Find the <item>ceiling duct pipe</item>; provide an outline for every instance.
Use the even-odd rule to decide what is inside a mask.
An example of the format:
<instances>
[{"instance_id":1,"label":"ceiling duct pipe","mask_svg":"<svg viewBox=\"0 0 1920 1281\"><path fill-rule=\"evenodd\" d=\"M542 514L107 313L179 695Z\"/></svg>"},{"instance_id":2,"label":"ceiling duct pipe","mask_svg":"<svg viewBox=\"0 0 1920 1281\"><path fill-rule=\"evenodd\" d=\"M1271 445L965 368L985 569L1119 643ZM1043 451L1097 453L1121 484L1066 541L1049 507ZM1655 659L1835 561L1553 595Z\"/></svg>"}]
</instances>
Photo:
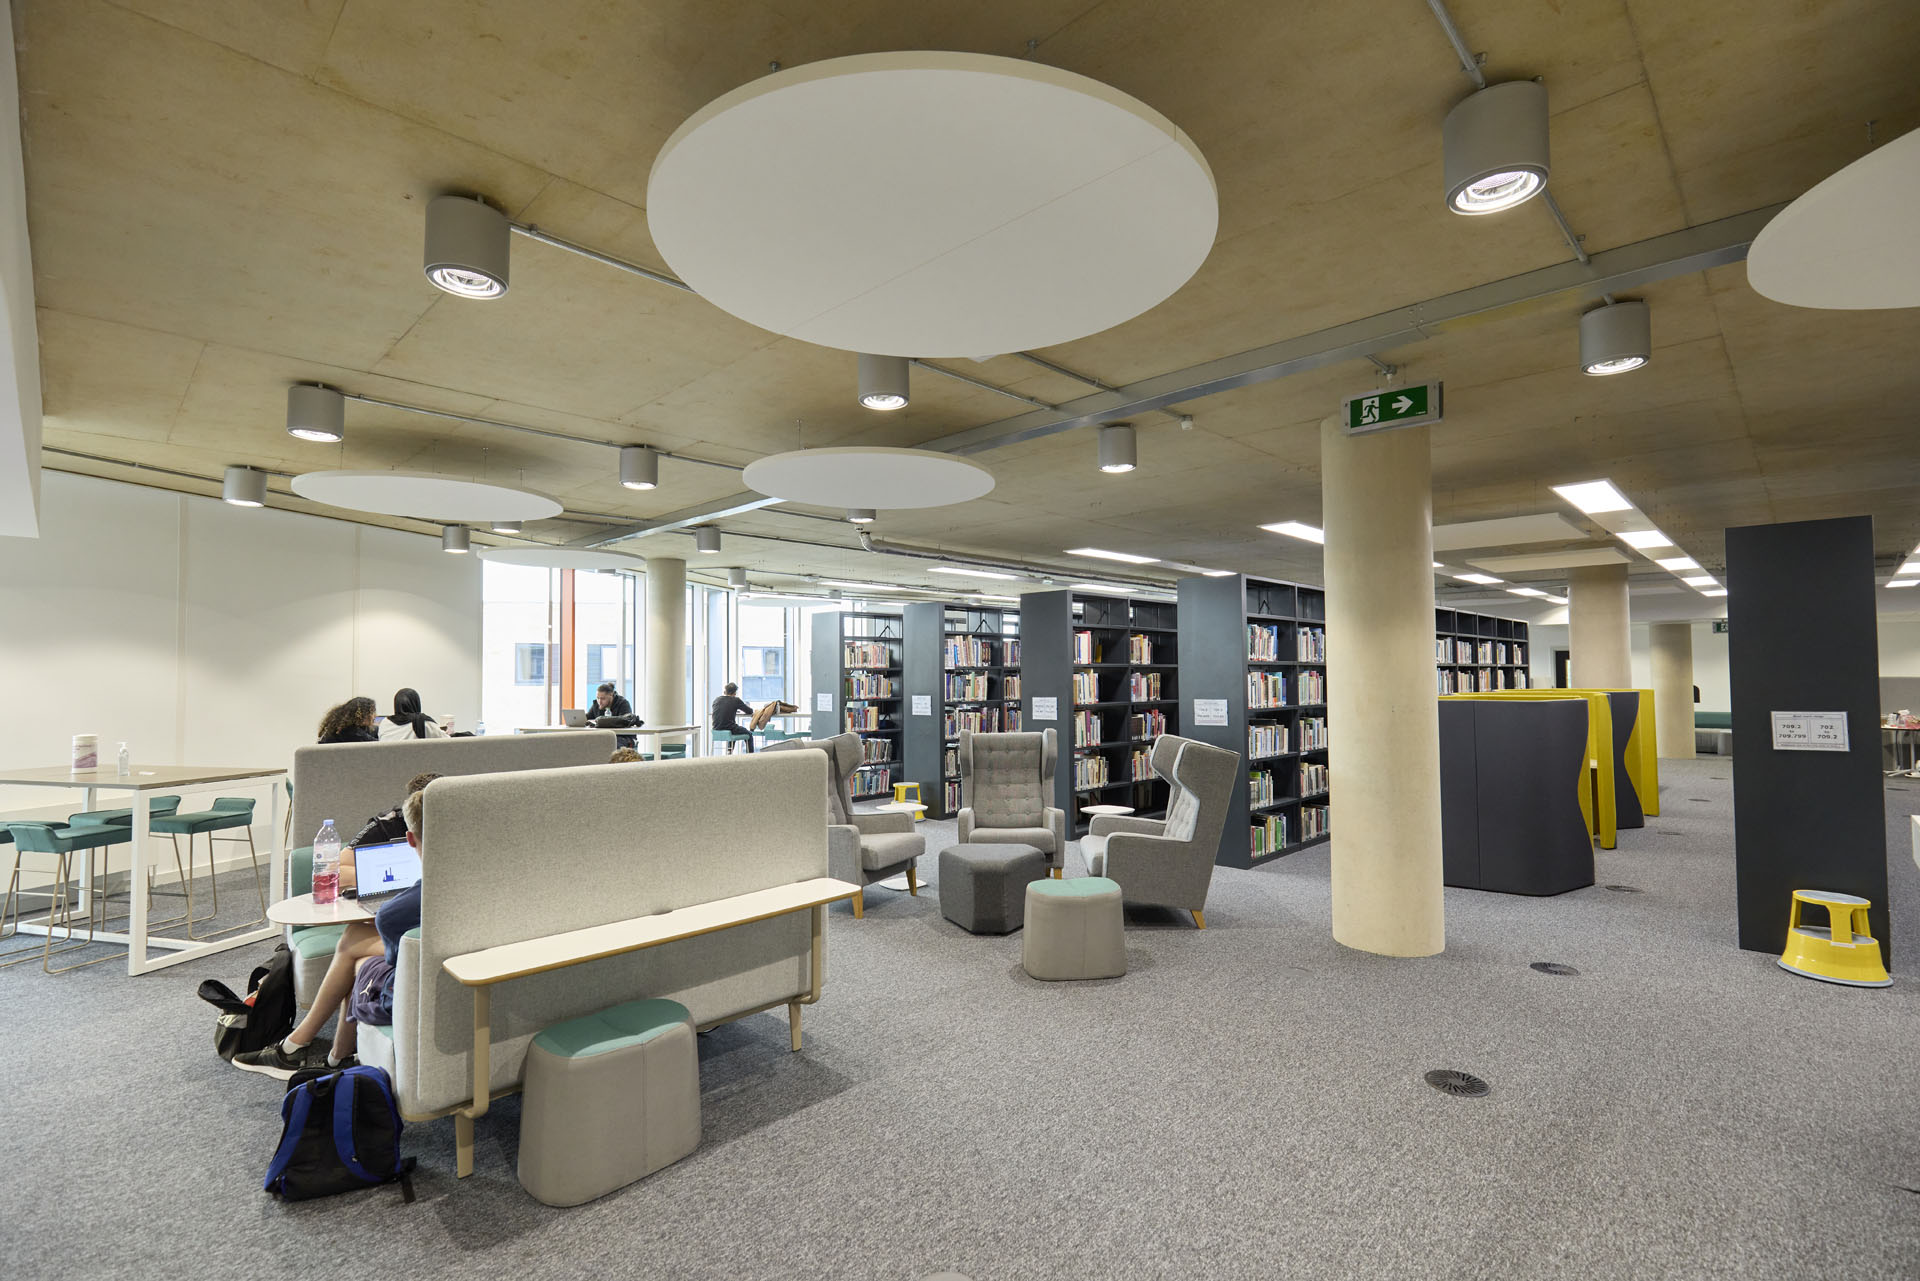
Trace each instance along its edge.
<instances>
[{"instance_id":1,"label":"ceiling duct pipe","mask_svg":"<svg viewBox=\"0 0 1920 1281\"><path fill-rule=\"evenodd\" d=\"M981 556L956 556L938 549L881 541L864 527L856 527L855 531L864 550L877 554L963 567L985 567L1013 573L1029 578L1061 578L1076 581L1114 582L1116 589L1128 591L1167 591L1173 589L1173 584L1148 581L1125 582L1105 578L1096 573L1090 574L1077 567L1051 567Z\"/></svg>"}]
</instances>

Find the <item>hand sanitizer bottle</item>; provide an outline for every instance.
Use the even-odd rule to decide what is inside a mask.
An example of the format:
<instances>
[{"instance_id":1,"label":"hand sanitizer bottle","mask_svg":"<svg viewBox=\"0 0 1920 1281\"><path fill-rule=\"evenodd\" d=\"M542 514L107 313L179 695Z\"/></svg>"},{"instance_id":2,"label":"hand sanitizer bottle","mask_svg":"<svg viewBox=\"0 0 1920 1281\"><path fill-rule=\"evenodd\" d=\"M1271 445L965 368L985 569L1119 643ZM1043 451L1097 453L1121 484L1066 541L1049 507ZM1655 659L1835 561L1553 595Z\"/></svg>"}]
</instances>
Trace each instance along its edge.
<instances>
[{"instance_id":1,"label":"hand sanitizer bottle","mask_svg":"<svg viewBox=\"0 0 1920 1281\"><path fill-rule=\"evenodd\" d=\"M119 777L129 777L131 773L131 759L128 744L123 741L118 744L117 763L117 772Z\"/></svg>"}]
</instances>

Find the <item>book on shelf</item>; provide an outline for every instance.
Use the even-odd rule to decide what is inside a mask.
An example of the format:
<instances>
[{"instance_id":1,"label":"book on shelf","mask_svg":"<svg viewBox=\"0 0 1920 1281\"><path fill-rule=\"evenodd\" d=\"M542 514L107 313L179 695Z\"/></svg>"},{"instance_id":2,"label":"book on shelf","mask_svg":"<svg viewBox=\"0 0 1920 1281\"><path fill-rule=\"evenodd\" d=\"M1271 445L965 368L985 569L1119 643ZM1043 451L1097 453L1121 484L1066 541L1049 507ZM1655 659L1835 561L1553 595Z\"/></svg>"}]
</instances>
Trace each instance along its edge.
<instances>
[{"instance_id":1,"label":"book on shelf","mask_svg":"<svg viewBox=\"0 0 1920 1281\"><path fill-rule=\"evenodd\" d=\"M1474 647L1471 642L1457 639L1454 643L1454 663L1469 665L1474 662Z\"/></svg>"},{"instance_id":2,"label":"book on shelf","mask_svg":"<svg viewBox=\"0 0 1920 1281\"><path fill-rule=\"evenodd\" d=\"M1273 814L1251 824L1251 854L1256 858L1279 852L1289 844L1289 821L1285 814Z\"/></svg>"},{"instance_id":3,"label":"book on shelf","mask_svg":"<svg viewBox=\"0 0 1920 1281\"><path fill-rule=\"evenodd\" d=\"M1306 841L1325 834L1329 829L1329 811L1327 805L1303 805L1300 810L1300 833L1299 840Z\"/></svg>"},{"instance_id":4,"label":"book on shelf","mask_svg":"<svg viewBox=\"0 0 1920 1281\"><path fill-rule=\"evenodd\" d=\"M962 806L961 782L956 781L949 781L944 784L944 799L946 812L953 813L959 810Z\"/></svg>"},{"instance_id":5,"label":"book on shelf","mask_svg":"<svg viewBox=\"0 0 1920 1281\"><path fill-rule=\"evenodd\" d=\"M1138 741L1155 738L1167 732L1167 719L1164 711L1156 709L1143 713L1134 713L1129 718L1129 738Z\"/></svg>"},{"instance_id":6,"label":"book on shelf","mask_svg":"<svg viewBox=\"0 0 1920 1281\"><path fill-rule=\"evenodd\" d=\"M1103 647L1096 645L1091 631L1074 631L1072 641L1072 662L1078 664L1088 664L1102 661L1100 657Z\"/></svg>"},{"instance_id":7,"label":"book on shelf","mask_svg":"<svg viewBox=\"0 0 1920 1281\"><path fill-rule=\"evenodd\" d=\"M1326 763L1302 762L1298 769L1299 796L1306 797L1323 793L1328 790L1329 768Z\"/></svg>"},{"instance_id":8,"label":"book on shelf","mask_svg":"<svg viewBox=\"0 0 1920 1281\"><path fill-rule=\"evenodd\" d=\"M1328 733L1327 722L1324 717L1309 717L1299 720L1300 750L1306 752L1324 749L1328 746Z\"/></svg>"},{"instance_id":9,"label":"book on shelf","mask_svg":"<svg viewBox=\"0 0 1920 1281\"><path fill-rule=\"evenodd\" d=\"M892 762L894 747L892 740L888 738L862 739L862 750L863 764L872 765Z\"/></svg>"},{"instance_id":10,"label":"book on shelf","mask_svg":"<svg viewBox=\"0 0 1920 1281\"><path fill-rule=\"evenodd\" d=\"M847 731L873 731L882 728L879 708L871 704L850 704L845 707L843 729Z\"/></svg>"},{"instance_id":11,"label":"book on shelf","mask_svg":"<svg viewBox=\"0 0 1920 1281\"><path fill-rule=\"evenodd\" d=\"M1250 661L1278 662L1278 639L1279 629L1277 625L1249 623L1247 627L1247 656Z\"/></svg>"},{"instance_id":12,"label":"book on shelf","mask_svg":"<svg viewBox=\"0 0 1920 1281\"><path fill-rule=\"evenodd\" d=\"M1088 747L1099 746L1102 742L1100 717L1092 711L1081 711L1074 714L1076 747Z\"/></svg>"},{"instance_id":13,"label":"book on shelf","mask_svg":"<svg viewBox=\"0 0 1920 1281\"><path fill-rule=\"evenodd\" d=\"M1285 754L1289 751L1289 730L1285 724L1270 725L1257 724L1248 726L1248 755L1250 759L1259 759Z\"/></svg>"},{"instance_id":14,"label":"book on shelf","mask_svg":"<svg viewBox=\"0 0 1920 1281\"><path fill-rule=\"evenodd\" d=\"M1128 637L1129 653L1128 662L1138 664L1150 664L1154 662L1153 652L1154 648L1151 638L1145 635L1134 634Z\"/></svg>"},{"instance_id":15,"label":"book on shelf","mask_svg":"<svg viewBox=\"0 0 1920 1281\"><path fill-rule=\"evenodd\" d=\"M1286 707L1288 703L1286 673L1279 671L1248 671L1247 676L1247 705L1250 710Z\"/></svg>"},{"instance_id":16,"label":"book on shelf","mask_svg":"<svg viewBox=\"0 0 1920 1281\"><path fill-rule=\"evenodd\" d=\"M1097 673L1090 671L1080 671L1072 674L1072 700L1079 704L1098 702Z\"/></svg>"},{"instance_id":17,"label":"book on shelf","mask_svg":"<svg viewBox=\"0 0 1920 1281\"><path fill-rule=\"evenodd\" d=\"M944 645L943 666L948 671L964 667L983 667L993 665L992 642L970 637L948 637Z\"/></svg>"},{"instance_id":18,"label":"book on shelf","mask_svg":"<svg viewBox=\"0 0 1920 1281\"><path fill-rule=\"evenodd\" d=\"M1266 769L1256 769L1249 772L1249 787L1248 800L1250 808L1256 809L1273 804L1281 798L1275 790L1273 771Z\"/></svg>"},{"instance_id":19,"label":"book on shelf","mask_svg":"<svg viewBox=\"0 0 1920 1281\"><path fill-rule=\"evenodd\" d=\"M1009 705L1004 712L1005 732L1020 732L1022 725L1022 716L1021 709L1016 705Z\"/></svg>"},{"instance_id":20,"label":"book on shelf","mask_svg":"<svg viewBox=\"0 0 1920 1281\"><path fill-rule=\"evenodd\" d=\"M868 641L849 641L844 644L843 665L848 668L883 668L895 666L893 653L887 645Z\"/></svg>"},{"instance_id":21,"label":"book on shelf","mask_svg":"<svg viewBox=\"0 0 1920 1281\"><path fill-rule=\"evenodd\" d=\"M856 799L891 796L890 774L883 771L856 771L850 781L850 795Z\"/></svg>"},{"instance_id":22,"label":"book on shelf","mask_svg":"<svg viewBox=\"0 0 1920 1281\"><path fill-rule=\"evenodd\" d=\"M1162 685L1161 672L1145 673L1134 672L1130 674L1130 698L1132 702L1153 701L1160 701Z\"/></svg>"},{"instance_id":23,"label":"book on shelf","mask_svg":"<svg viewBox=\"0 0 1920 1281\"><path fill-rule=\"evenodd\" d=\"M1435 643L1436 662L1443 664L1451 662L1453 643L1450 638L1442 637L1437 637Z\"/></svg>"},{"instance_id":24,"label":"book on shelf","mask_svg":"<svg viewBox=\"0 0 1920 1281\"><path fill-rule=\"evenodd\" d=\"M943 748L943 757L942 772L943 778L957 778L960 773L958 749L953 746Z\"/></svg>"},{"instance_id":25,"label":"book on shelf","mask_svg":"<svg viewBox=\"0 0 1920 1281\"><path fill-rule=\"evenodd\" d=\"M942 678L943 701L984 701L990 697L990 682L988 673L984 671L952 671L944 674Z\"/></svg>"},{"instance_id":26,"label":"book on shelf","mask_svg":"<svg viewBox=\"0 0 1920 1281\"><path fill-rule=\"evenodd\" d=\"M1324 662L1326 658L1324 628L1302 627L1296 629L1296 660L1303 662Z\"/></svg>"},{"instance_id":27,"label":"book on shelf","mask_svg":"<svg viewBox=\"0 0 1920 1281\"><path fill-rule=\"evenodd\" d=\"M1075 758L1074 765L1076 791L1088 791L1103 787L1109 783L1107 758L1096 756Z\"/></svg>"},{"instance_id":28,"label":"book on shelf","mask_svg":"<svg viewBox=\"0 0 1920 1281\"><path fill-rule=\"evenodd\" d=\"M1004 678L1004 698L1011 700L1018 700L1021 696L1021 678L1017 675L1009 675Z\"/></svg>"},{"instance_id":29,"label":"book on shelf","mask_svg":"<svg viewBox=\"0 0 1920 1281\"><path fill-rule=\"evenodd\" d=\"M1016 639L1008 639L1003 642L1003 664L1008 667L1018 667L1020 663L1020 641Z\"/></svg>"},{"instance_id":30,"label":"book on shelf","mask_svg":"<svg viewBox=\"0 0 1920 1281\"><path fill-rule=\"evenodd\" d=\"M1319 705L1326 703L1326 678L1324 672L1316 669L1304 669L1296 673L1296 701L1303 705Z\"/></svg>"},{"instance_id":31,"label":"book on shelf","mask_svg":"<svg viewBox=\"0 0 1920 1281\"><path fill-rule=\"evenodd\" d=\"M878 676L868 673L850 671L844 679L844 694L846 699L853 700L876 699L892 699L898 697L899 689L897 679L890 677Z\"/></svg>"},{"instance_id":32,"label":"book on shelf","mask_svg":"<svg viewBox=\"0 0 1920 1281\"><path fill-rule=\"evenodd\" d=\"M962 730L977 733L999 732L1002 727L1002 708L990 705L983 707L949 708L943 712L943 738L956 739Z\"/></svg>"}]
</instances>

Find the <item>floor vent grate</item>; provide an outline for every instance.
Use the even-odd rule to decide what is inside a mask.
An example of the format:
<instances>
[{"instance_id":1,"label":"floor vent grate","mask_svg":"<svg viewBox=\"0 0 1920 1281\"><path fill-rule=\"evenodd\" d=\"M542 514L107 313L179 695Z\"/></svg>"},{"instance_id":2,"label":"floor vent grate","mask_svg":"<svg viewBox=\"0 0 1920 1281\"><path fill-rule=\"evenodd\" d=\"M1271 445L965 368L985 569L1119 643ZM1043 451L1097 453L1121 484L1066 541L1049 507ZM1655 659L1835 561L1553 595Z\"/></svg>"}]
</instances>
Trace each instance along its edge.
<instances>
[{"instance_id":1,"label":"floor vent grate","mask_svg":"<svg viewBox=\"0 0 1920 1281\"><path fill-rule=\"evenodd\" d=\"M1633 893L1635 894L1643 892L1640 888L1623 884L1607 884L1603 888L1609 891L1623 893Z\"/></svg>"},{"instance_id":2,"label":"floor vent grate","mask_svg":"<svg viewBox=\"0 0 1920 1281\"><path fill-rule=\"evenodd\" d=\"M1435 1069L1424 1074L1425 1083L1446 1094L1457 1097L1484 1097L1491 1091L1487 1082L1471 1074L1451 1069Z\"/></svg>"},{"instance_id":3,"label":"floor vent grate","mask_svg":"<svg viewBox=\"0 0 1920 1281\"><path fill-rule=\"evenodd\" d=\"M1580 972L1577 968L1562 963L1548 962L1534 962L1529 965L1532 970L1545 974L1564 976L1577 976Z\"/></svg>"}]
</instances>

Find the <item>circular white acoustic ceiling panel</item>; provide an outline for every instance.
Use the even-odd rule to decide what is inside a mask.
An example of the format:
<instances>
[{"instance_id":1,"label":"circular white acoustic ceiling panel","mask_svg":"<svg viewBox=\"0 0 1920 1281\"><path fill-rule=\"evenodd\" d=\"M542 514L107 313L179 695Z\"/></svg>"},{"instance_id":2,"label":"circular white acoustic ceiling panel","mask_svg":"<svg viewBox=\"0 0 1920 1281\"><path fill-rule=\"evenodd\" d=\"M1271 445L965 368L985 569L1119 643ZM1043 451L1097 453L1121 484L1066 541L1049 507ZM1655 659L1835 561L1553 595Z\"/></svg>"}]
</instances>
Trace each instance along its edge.
<instances>
[{"instance_id":1,"label":"circular white acoustic ceiling panel","mask_svg":"<svg viewBox=\"0 0 1920 1281\"><path fill-rule=\"evenodd\" d=\"M610 552L566 547L538 547L517 546L484 548L479 554L482 560L496 563L530 567L600 571L628 570L637 572L645 569L645 560L639 557Z\"/></svg>"},{"instance_id":2,"label":"circular white acoustic ceiling panel","mask_svg":"<svg viewBox=\"0 0 1920 1281\"><path fill-rule=\"evenodd\" d=\"M1822 181L1789 204L1762 229L1749 250L1747 270L1750 285L1763 296L1789 305L1827 309L1888 309L1920 306L1920 241L1915 241L1915 211L1920 208L1920 129L1889 142Z\"/></svg>"},{"instance_id":3,"label":"circular white acoustic ceiling panel","mask_svg":"<svg viewBox=\"0 0 1920 1281\"><path fill-rule=\"evenodd\" d=\"M295 477L290 484L295 494L317 502L358 511L447 522L472 523L537 520L560 515L562 505L544 494L439 475L407 472L339 470L307 473Z\"/></svg>"},{"instance_id":4,"label":"circular white acoustic ceiling panel","mask_svg":"<svg viewBox=\"0 0 1920 1281\"><path fill-rule=\"evenodd\" d=\"M836 508L904 509L943 506L981 497L992 490L995 480L985 468L950 454L901 448L847 447L796 451L759 459L744 468L743 481L756 492L782 500Z\"/></svg>"},{"instance_id":5,"label":"circular white acoustic ceiling panel","mask_svg":"<svg viewBox=\"0 0 1920 1281\"><path fill-rule=\"evenodd\" d=\"M1186 134L1148 106L1098 81L1033 62L953 52L895 52L842 57L769 74L708 104L672 134L653 163L647 196L649 232L668 264L701 295L733 315L777 333L848 351L901 356L985 356L1064 343L1108 328L1148 310L1180 288L1206 260L1218 227L1217 193L1207 162Z\"/></svg>"}]
</instances>

